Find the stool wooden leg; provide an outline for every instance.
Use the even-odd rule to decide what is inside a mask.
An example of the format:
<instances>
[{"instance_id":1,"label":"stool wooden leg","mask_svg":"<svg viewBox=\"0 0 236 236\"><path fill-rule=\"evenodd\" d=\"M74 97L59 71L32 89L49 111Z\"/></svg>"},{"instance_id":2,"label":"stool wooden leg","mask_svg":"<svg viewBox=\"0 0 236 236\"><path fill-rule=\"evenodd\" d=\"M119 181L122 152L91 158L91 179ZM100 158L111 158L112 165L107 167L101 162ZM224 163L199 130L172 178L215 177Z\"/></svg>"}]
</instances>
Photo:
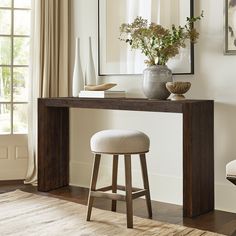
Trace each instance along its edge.
<instances>
[{"instance_id":1,"label":"stool wooden leg","mask_svg":"<svg viewBox=\"0 0 236 236\"><path fill-rule=\"evenodd\" d=\"M125 155L125 182L126 200L127 218L127 227L129 228L133 228L133 213L132 196L132 181L131 164L131 156L129 155Z\"/></svg>"},{"instance_id":2,"label":"stool wooden leg","mask_svg":"<svg viewBox=\"0 0 236 236\"><path fill-rule=\"evenodd\" d=\"M146 203L148 211L149 218L152 218L152 211L151 202L150 193L148 177L147 167L146 162L146 158L145 154L140 154L140 160L142 172L143 181L144 187L147 191L147 194L145 195L146 199Z\"/></svg>"},{"instance_id":3,"label":"stool wooden leg","mask_svg":"<svg viewBox=\"0 0 236 236\"><path fill-rule=\"evenodd\" d=\"M91 213L94 199L95 198L91 196L91 191L95 190L96 188L97 179L98 175L99 167L101 156L100 154L95 154L93 168L91 181L90 188L89 196L88 200L87 213L87 221L90 221Z\"/></svg>"},{"instance_id":4,"label":"stool wooden leg","mask_svg":"<svg viewBox=\"0 0 236 236\"><path fill-rule=\"evenodd\" d=\"M117 180L118 164L118 157L120 156L116 155L113 155L113 163L112 178L112 193L117 193ZM117 201L116 200L112 200L112 204L111 209L112 211L116 212Z\"/></svg>"}]
</instances>

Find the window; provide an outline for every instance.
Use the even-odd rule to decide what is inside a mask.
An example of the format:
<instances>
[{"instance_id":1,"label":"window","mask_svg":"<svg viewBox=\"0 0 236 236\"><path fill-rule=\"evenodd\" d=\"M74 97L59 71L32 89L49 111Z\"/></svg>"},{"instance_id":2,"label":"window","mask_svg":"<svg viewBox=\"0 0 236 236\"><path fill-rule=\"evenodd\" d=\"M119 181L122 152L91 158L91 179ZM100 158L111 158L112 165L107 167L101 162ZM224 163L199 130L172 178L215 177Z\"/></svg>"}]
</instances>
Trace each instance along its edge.
<instances>
[{"instance_id":1,"label":"window","mask_svg":"<svg viewBox=\"0 0 236 236\"><path fill-rule=\"evenodd\" d=\"M30 35L31 9L31 0L0 0L0 134L22 134L27 133L27 109L28 97L29 63Z\"/></svg>"}]
</instances>

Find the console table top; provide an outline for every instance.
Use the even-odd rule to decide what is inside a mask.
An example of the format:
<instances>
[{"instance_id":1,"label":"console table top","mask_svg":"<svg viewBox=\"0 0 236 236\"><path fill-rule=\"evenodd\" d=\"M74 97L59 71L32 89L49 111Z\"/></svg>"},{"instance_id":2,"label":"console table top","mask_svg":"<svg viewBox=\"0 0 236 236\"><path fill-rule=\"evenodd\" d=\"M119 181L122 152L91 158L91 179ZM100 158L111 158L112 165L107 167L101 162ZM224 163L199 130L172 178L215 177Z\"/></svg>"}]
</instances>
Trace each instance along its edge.
<instances>
[{"instance_id":1,"label":"console table top","mask_svg":"<svg viewBox=\"0 0 236 236\"><path fill-rule=\"evenodd\" d=\"M167 112L182 113L184 112L184 108L194 106L198 104L211 103L215 102L212 100L183 100L179 101L161 100L153 100L142 98L89 98L61 97L59 98L39 98L37 102L44 104L44 106L53 107L85 108L98 109L124 110L145 111Z\"/></svg>"}]
</instances>

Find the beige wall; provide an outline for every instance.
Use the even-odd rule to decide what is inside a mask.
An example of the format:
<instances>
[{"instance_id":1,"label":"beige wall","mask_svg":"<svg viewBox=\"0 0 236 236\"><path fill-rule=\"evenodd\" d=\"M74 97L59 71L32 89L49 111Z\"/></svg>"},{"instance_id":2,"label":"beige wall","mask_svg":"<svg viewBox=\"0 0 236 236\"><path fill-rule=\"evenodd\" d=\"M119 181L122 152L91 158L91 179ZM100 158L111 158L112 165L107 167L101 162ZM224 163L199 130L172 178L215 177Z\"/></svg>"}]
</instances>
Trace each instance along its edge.
<instances>
[{"instance_id":1,"label":"beige wall","mask_svg":"<svg viewBox=\"0 0 236 236\"><path fill-rule=\"evenodd\" d=\"M223 16L224 0L214 1L197 0L195 7L196 15L203 9L206 17L200 22L200 39L195 48L195 75L187 76L176 76L175 80L189 81L193 84L187 98L206 99L215 99L215 184L216 208L236 212L236 187L225 180L225 164L236 157L236 88L236 56L223 56L223 49ZM106 128L133 128L143 130L151 137L151 151L148 157L148 165L152 195L153 199L178 204L182 204L182 125L182 115L174 114L139 112L87 110L73 111L71 117L71 162L70 181L72 185L88 186L91 172L92 155L89 150L89 137L98 130ZM72 0L72 11L71 18L72 22L71 43L71 72L73 68L74 48L74 37L78 35L81 39L81 49L82 67L86 68L88 49L88 37L92 36L95 65L97 60L97 0ZM141 76L132 76L128 77L109 77L101 78L101 81L110 81L119 83L118 89L126 89L130 96L142 97L141 86ZM100 184L108 182L110 169L108 158L102 164ZM139 166L135 159L134 164L134 181L136 185L141 185ZM122 169L118 180L123 181Z\"/></svg>"}]
</instances>

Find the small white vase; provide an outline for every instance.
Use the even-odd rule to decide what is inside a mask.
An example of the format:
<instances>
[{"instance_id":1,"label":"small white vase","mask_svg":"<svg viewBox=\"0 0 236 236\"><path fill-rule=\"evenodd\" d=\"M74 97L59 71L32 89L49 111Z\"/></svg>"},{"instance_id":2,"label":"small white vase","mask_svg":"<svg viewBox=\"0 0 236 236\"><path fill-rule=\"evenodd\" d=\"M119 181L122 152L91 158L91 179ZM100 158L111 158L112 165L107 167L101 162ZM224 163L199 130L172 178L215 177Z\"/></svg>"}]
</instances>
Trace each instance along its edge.
<instances>
[{"instance_id":1,"label":"small white vase","mask_svg":"<svg viewBox=\"0 0 236 236\"><path fill-rule=\"evenodd\" d=\"M88 63L86 69L86 73L85 78L86 76L85 82L86 80L86 85L96 85L97 83L96 75L92 52L92 46L91 37L89 37L89 48Z\"/></svg>"},{"instance_id":2,"label":"small white vase","mask_svg":"<svg viewBox=\"0 0 236 236\"><path fill-rule=\"evenodd\" d=\"M82 69L81 65L80 52L80 39L78 38L76 38L75 56L74 69L73 73L72 86L72 95L73 97L77 97L79 96L79 92L84 89L84 81Z\"/></svg>"}]
</instances>

